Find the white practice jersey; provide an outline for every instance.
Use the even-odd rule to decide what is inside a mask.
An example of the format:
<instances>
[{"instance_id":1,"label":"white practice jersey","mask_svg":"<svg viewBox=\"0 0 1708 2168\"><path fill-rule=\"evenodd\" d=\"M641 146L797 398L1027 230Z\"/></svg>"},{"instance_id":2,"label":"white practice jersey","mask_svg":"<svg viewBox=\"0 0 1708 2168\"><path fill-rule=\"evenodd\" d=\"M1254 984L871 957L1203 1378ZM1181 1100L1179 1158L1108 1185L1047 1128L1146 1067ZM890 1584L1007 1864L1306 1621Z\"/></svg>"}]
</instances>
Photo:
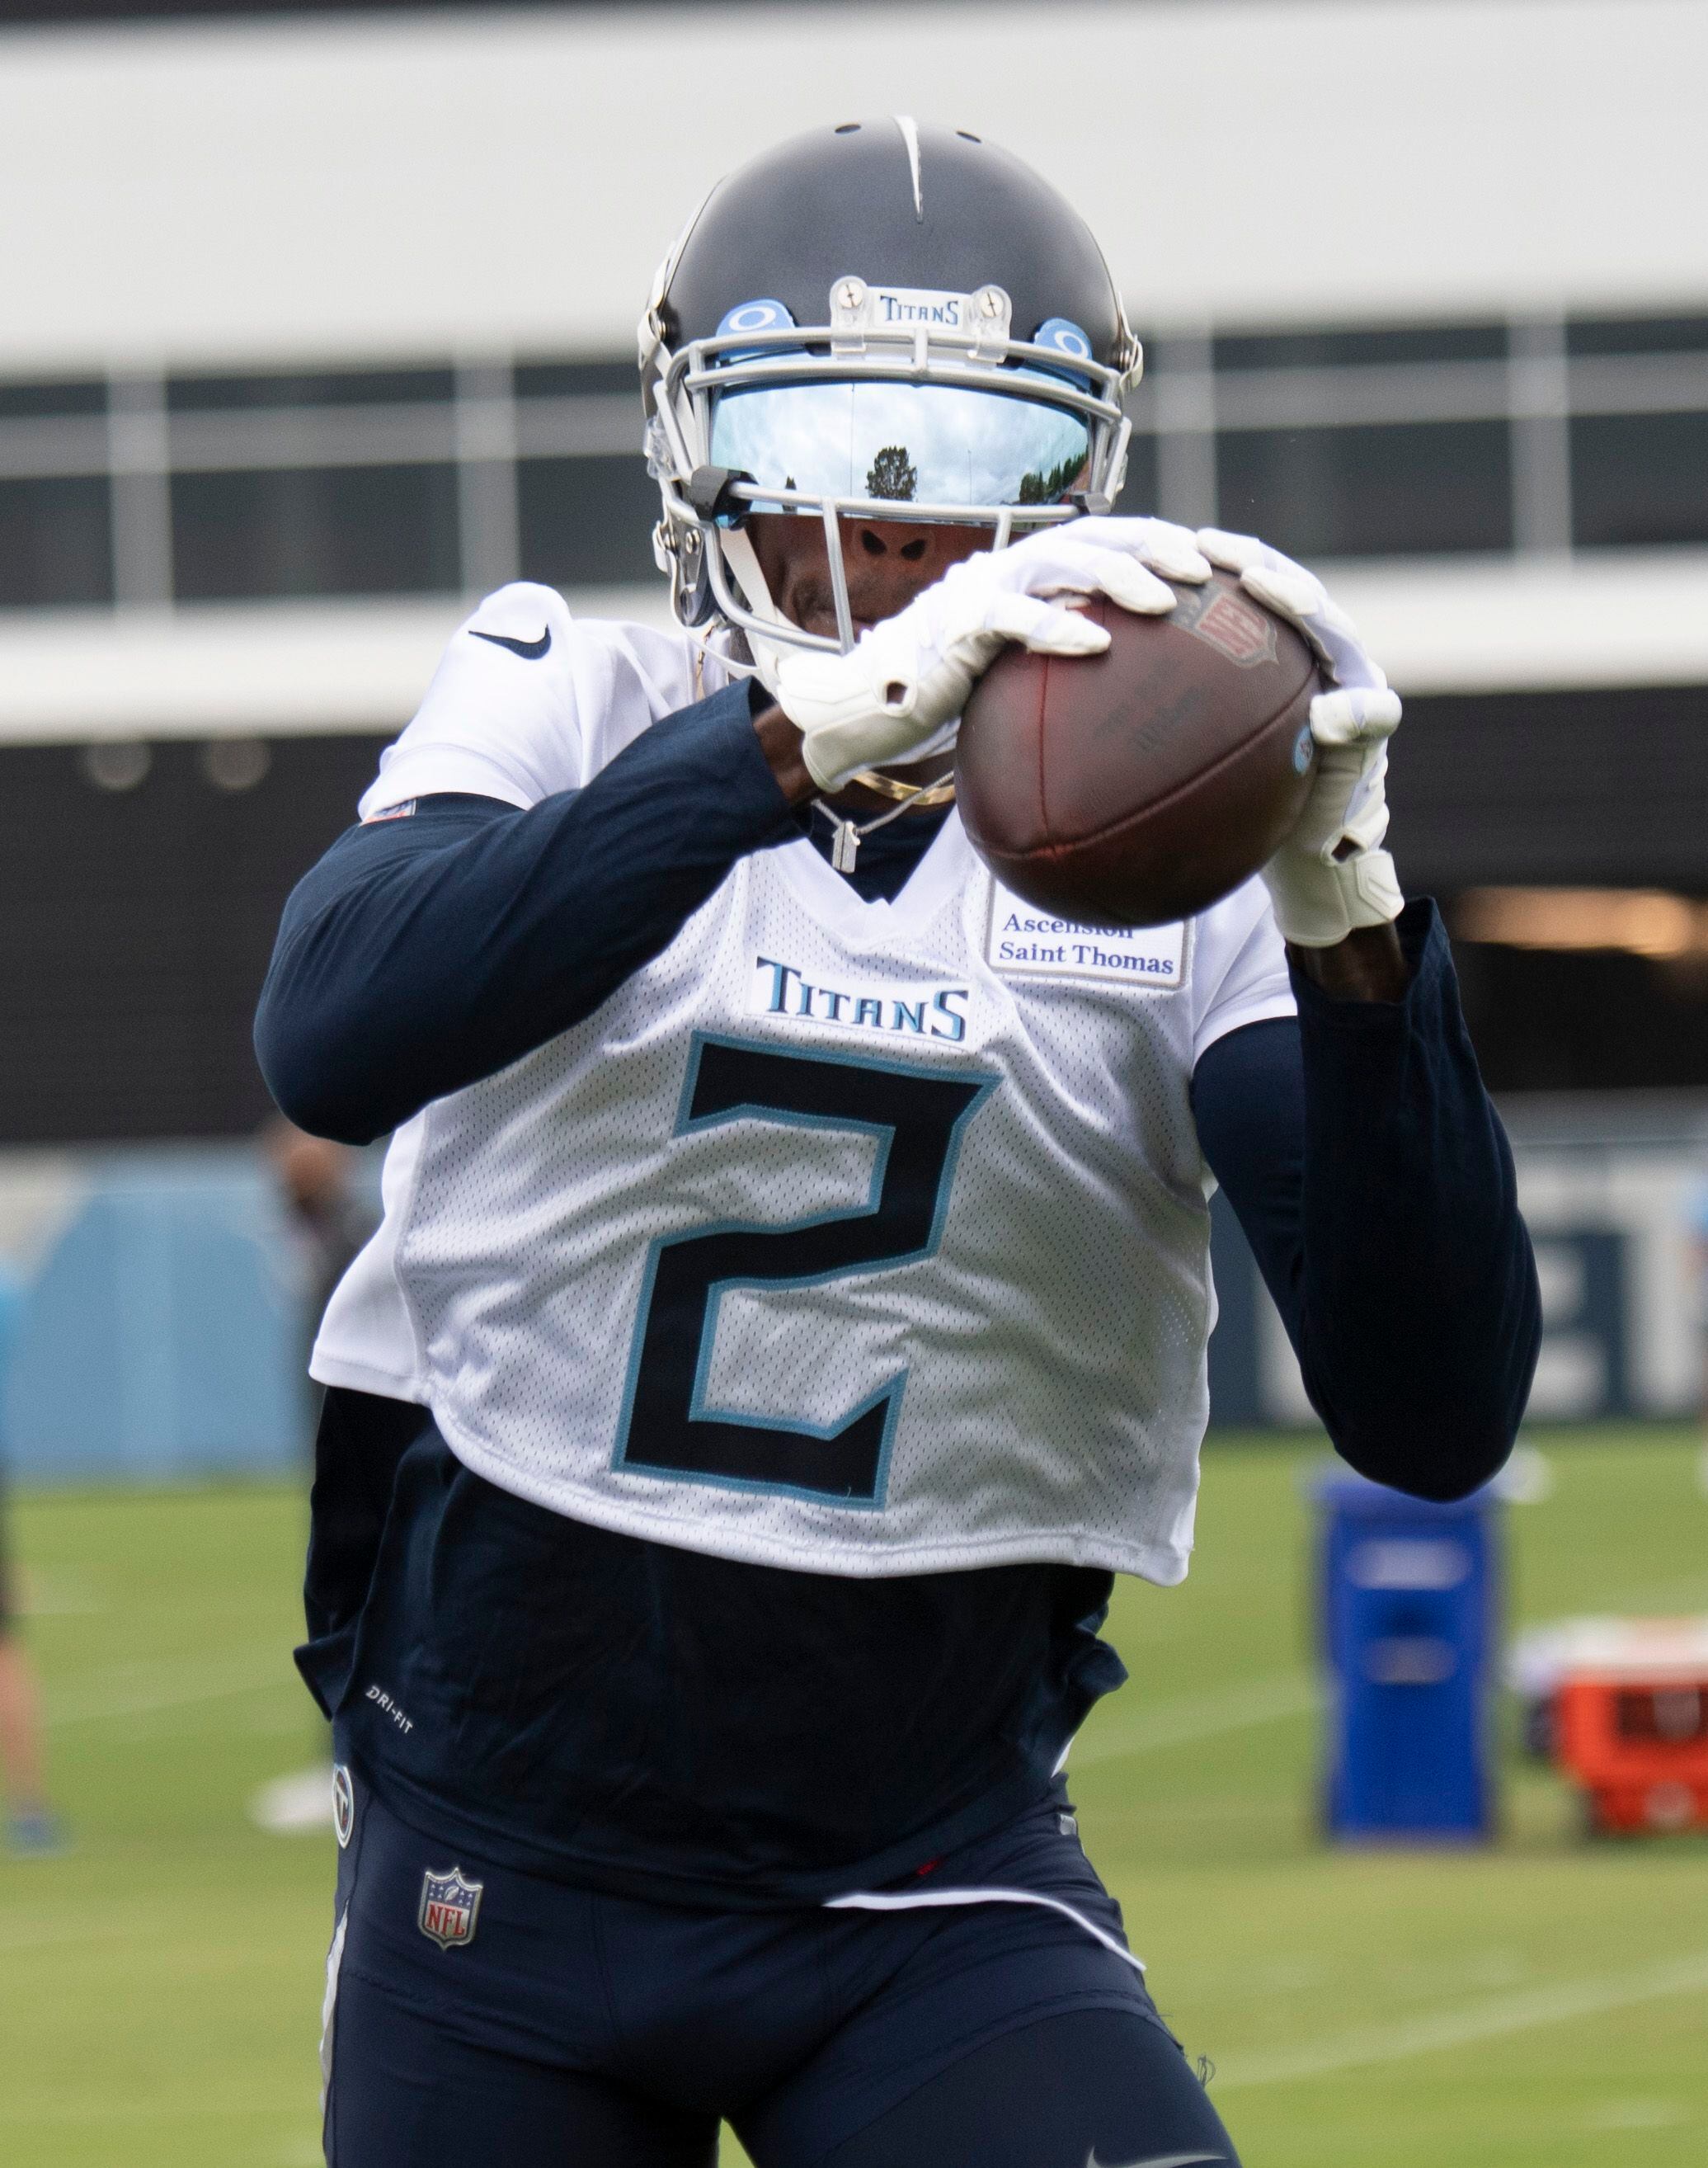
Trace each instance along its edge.
<instances>
[{"instance_id":1,"label":"white practice jersey","mask_svg":"<svg viewBox=\"0 0 1708 2168\"><path fill-rule=\"evenodd\" d=\"M581 1023L491 1078L436 1102L397 1132L385 1164L384 1224L332 1299L312 1365L318 1379L427 1404L460 1459L504 1489L576 1518L730 1558L852 1576L897 1575L1032 1559L1110 1567L1173 1583L1186 1573L1207 1400L1206 1343L1214 1318L1206 1172L1187 1100L1195 1060L1228 1030L1293 1012L1280 938L1255 881L1186 925L1111 934L1040 914L992 879L952 814L895 901L865 903L806 839L744 858L665 949ZM550 590L515 586L487 600L455 639L423 706L362 803L366 816L438 791L477 792L519 805L585 783L642 730L719 684L684 635L572 620ZM523 662L469 629L533 643L546 627L550 652Z\"/></svg>"}]
</instances>

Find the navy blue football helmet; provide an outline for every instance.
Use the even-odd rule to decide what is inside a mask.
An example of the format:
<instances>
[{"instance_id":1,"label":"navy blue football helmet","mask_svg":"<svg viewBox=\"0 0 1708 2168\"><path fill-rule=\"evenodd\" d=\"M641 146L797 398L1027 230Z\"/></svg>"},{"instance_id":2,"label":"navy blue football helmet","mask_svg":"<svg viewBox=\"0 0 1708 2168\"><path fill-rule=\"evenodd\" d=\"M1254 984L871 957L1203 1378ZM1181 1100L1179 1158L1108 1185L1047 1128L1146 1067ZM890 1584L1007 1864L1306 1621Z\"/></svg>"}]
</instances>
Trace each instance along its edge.
<instances>
[{"instance_id":1,"label":"navy blue football helmet","mask_svg":"<svg viewBox=\"0 0 1708 2168\"><path fill-rule=\"evenodd\" d=\"M839 520L847 517L989 525L996 548L1024 529L1110 508L1122 486L1130 429L1121 401L1140 375L1143 357L1096 241L1066 201L1020 161L973 135L893 117L814 130L759 157L715 185L660 269L639 332L649 465L662 492L654 546L680 622L692 627L722 623L782 645L849 649L855 639L841 571ZM743 524L756 510L824 521L841 637L828 640L787 623L772 606Z\"/></svg>"}]
</instances>

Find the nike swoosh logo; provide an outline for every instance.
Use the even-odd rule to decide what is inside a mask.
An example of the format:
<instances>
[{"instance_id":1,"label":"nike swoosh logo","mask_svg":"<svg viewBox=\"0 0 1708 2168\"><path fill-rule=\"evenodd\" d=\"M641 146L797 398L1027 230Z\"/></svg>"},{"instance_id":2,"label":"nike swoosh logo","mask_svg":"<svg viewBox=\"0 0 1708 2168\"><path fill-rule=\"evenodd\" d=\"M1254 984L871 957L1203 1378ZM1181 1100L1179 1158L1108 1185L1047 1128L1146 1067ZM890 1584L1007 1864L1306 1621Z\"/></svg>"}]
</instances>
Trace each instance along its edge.
<instances>
[{"instance_id":1,"label":"nike swoosh logo","mask_svg":"<svg viewBox=\"0 0 1708 2168\"><path fill-rule=\"evenodd\" d=\"M472 635L501 646L524 659L537 660L544 656L551 646L551 632L549 625L536 640L530 640L481 631L470 628Z\"/></svg>"}]
</instances>

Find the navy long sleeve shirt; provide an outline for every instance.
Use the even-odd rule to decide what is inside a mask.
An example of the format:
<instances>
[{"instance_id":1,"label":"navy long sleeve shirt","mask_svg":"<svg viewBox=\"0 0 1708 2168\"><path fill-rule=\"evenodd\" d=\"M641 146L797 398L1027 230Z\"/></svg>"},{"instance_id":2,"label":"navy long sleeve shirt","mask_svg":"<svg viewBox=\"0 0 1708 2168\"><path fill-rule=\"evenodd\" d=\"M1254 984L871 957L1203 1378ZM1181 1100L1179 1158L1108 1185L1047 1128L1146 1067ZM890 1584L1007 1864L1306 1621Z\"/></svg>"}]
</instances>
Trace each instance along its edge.
<instances>
[{"instance_id":1,"label":"navy long sleeve shirt","mask_svg":"<svg viewBox=\"0 0 1708 2168\"><path fill-rule=\"evenodd\" d=\"M1090 1703L1123 1675L1097 1634L1111 1585L1106 1572L1042 1564L858 1581L732 1562L583 1526L507 1495L459 1465L422 1410L334 1390L319 1452L303 1670L347 1743L402 1810L520 1866L659 1896L744 1903L799 1902L900 1872L1029 1804ZM1518 1426L1540 1338L1539 1299L1506 1141L1477 1073L1440 923L1428 902L1411 905L1399 925L1411 978L1400 1002L1339 1002L1295 975L1299 1017L1237 1028L1206 1051L1191 1084L1199 1140L1250 1242L1336 1450L1371 1478L1434 1499L1463 1496L1499 1467ZM275 1097L303 1127L359 1143L579 1023L669 941L742 855L829 826L786 805L757 746L745 687L734 687L655 725L586 786L519 811L486 799L445 796L342 836L289 899L257 1023L257 1046ZM912 814L867 838L852 881L867 898L898 893L945 816ZM368 1691L379 1680L414 1719L403 1735Z\"/></svg>"}]
</instances>

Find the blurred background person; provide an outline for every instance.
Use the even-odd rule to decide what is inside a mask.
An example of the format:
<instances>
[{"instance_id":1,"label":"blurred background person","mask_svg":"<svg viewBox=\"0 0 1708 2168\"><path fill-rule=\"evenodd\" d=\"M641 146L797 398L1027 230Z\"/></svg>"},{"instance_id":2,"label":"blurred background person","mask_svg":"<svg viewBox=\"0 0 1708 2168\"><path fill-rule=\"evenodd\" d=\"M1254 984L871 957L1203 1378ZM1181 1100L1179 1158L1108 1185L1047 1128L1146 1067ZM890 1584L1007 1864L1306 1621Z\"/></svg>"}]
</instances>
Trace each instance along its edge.
<instances>
[{"instance_id":1,"label":"blurred background person","mask_svg":"<svg viewBox=\"0 0 1708 2168\"><path fill-rule=\"evenodd\" d=\"M310 1448L326 1389L308 1376L308 1360L331 1293L376 1226L379 1216L358 1184L360 1156L345 1145L310 1134L277 1115L263 1125L259 1141L284 1208L289 1244L286 1275L294 1311L294 1340L291 1367L301 1411L301 1434L305 1453ZM252 1797L250 1814L257 1825L278 1836L305 1834L332 1825L331 1757L328 1735L321 1726L316 1762L267 1782Z\"/></svg>"},{"instance_id":2,"label":"blurred background person","mask_svg":"<svg viewBox=\"0 0 1708 2168\"><path fill-rule=\"evenodd\" d=\"M21 1638L19 1609L20 1597L7 1544L3 1418L6 1378L22 1306L22 1292L14 1277L0 1267L0 1775L8 1813L8 1834L10 1848L18 1854L49 1854L66 1848L64 1825L48 1804L40 1698L33 1666Z\"/></svg>"},{"instance_id":3,"label":"blurred background person","mask_svg":"<svg viewBox=\"0 0 1708 2168\"><path fill-rule=\"evenodd\" d=\"M296 1305L298 1368L304 1400L305 1437L310 1437L325 1390L308 1377L308 1359L331 1294L378 1225L378 1214L357 1182L359 1156L347 1146L309 1134L280 1115L263 1124L260 1140L284 1209L290 1246L289 1282Z\"/></svg>"}]
</instances>

